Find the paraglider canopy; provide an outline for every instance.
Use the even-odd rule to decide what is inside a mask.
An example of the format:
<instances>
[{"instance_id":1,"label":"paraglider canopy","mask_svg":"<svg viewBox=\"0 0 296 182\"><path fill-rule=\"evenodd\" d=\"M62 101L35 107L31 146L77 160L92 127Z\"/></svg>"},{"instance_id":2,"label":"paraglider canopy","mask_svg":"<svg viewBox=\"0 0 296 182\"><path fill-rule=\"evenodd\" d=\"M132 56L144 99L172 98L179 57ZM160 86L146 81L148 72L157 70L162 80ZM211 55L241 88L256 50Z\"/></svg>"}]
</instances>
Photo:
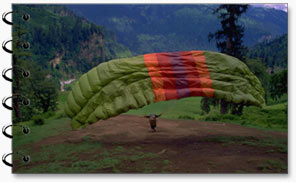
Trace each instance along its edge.
<instances>
[{"instance_id":1,"label":"paraglider canopy","mask_svg":"<svg viewBox=\"0 0 296 182\"><path fill-rule=\"evenodd\" d=\"M95 67L81 77L72 90L68 97L65 112L72 120L71 124L73 129L75 129L83 127L103 119L118 115L131 109L136 109L155 102L198 96L207 97L212 97L225 100L229 102L240 103L247 105L253 105L261 107L264 105L264 91L259 80L248 68L243 62L233 57L221 53L205 51L185 51L181 52L157 53L147 54L129 58L112 60L101 64Z\"/></svg>"}]
</instances>

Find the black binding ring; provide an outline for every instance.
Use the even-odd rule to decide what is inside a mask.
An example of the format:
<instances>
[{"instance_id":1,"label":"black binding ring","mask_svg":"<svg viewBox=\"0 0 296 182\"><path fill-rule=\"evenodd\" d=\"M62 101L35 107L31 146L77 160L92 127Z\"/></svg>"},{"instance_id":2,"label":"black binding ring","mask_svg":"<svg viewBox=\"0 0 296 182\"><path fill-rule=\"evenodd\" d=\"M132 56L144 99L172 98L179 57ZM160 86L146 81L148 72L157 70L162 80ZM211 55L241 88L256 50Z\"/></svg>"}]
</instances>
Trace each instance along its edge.
<instances>
[{"instance_id":1,"label":"black binding ring","mask_svg":"<svg viewBox=\"0 0 296 182\"><path fill-rule=\"evenodd\" d=\"M11 42L13 40L9 40L7 41L3 41L2 46L3 50L7 52L8 53L12 54L13 52L14 51L7 48L6 47L7 43ZM30 43L29 42L25 42L19 41L20 42L22 47L24 50L28 50L30 47Z\"/></svg>"},{"instance_id":2,"label":"black binding ring","mask_svg":"<svg viewBox=\"0 0 296 182\"><path fill-rule=\"evenodd\" d=\"M12 82L13 82L13 79L8 77L7 75L6 77L6 73L14 68L20 69L22 71L22 75L25 79L26 78L30 77L30 73L29 71L17 66L13 66L13 68L10 68L6 70L5 68L2 72L2 77L6 80Z\"/></svg>"},{"instance_id":3,"label":"black binding ring","mask_svg":"<svg viewBox=\"0 0 296 182\"><path fill-rule=\"evenodd\" d=\"M9 110L13 110L13 107L7 105L6 102L8 99L12 98L12 96L7 98L4 97L2 101L2 103L3 107L4 107Z\"/></svg>"},{"instance_id":4,"label":"black binding ring","mask_svg":"<svg viewBox=\"0 0 296 182\"><path fill-rule=\"evenodd\" d=\"M6 102L7 100L11 98L14 99L19 99L20 102L25 106L29 106L30 104L30 100L27 98L23 96L18 95L15 95L11 96L6 98L6 97L3 98L2 103L3 107L4 107L9 110L13 110L13 107L7 105Z\"/></svg>"},{"instance_id":5,"label":"black binding ring","mask_svg":"<svg viewBox=\"0 0 296 182\"><path fill-rule=\"evenodd\" d=\"M5 12L2 14L2 18L3 22L4 22L9 25L13 25L13 23L7 20L6 17L8 14L12 14L14 12L12 11L6 13Z\"/></svg>"},{"instance_id":6,"label":"black binding ring","mask_svg":"<svg viewBox=\"0 0 296 182\"><path fill-rule=\"evenodd\" d=\"M13 167L13 164L6 161L6 159L8 156L13 154L14 153L10 153L8 154L4 154L2 157L2 162L6 165L12 167Z\"/></svg>"},{"instance_id":7,"label":"black binding ring","mask_svg":"<svg viewBox=\"0 0 296 182\"><path fill-rule=\"evenodd\" d=\"M7 41L3 41L2 46L3 50L7 52L8 53L12 54L13 52L14 51L7 48L6 47L7 43L11 42L13 40L9 40ZM24 50L28 50L30 47L30 43L28 42L17 41L20 42L21 46ZM22 33L24 34L20 34L23 35L27 33Z\"/></svg>"},{"instance_id":8,"label":"black binding ring","mask_svg":"<svg viewBox=\"0 0 296 182\"><path fill-rule=\"evenodd\" d=\"M4 69L2 72L2 77L6 80L12 82L13 80L7 76L6 75L7 72L13 69L11 68L7 69L8 70Z\"/></svg>"},{"instance_id":9,"label":"black binding ring","mask_svg":"<svg viewBox=\"0 0 296 182\"><path fill-rule=\"evenodd\" d=\"M6 48L7 43L12 42L12 40L7 40L9 41L3 41L2 46L3 50L7 52L7 53L11 53L12 55L13 51L8 49L9 48Z\"/></svg>"},{"instance_id":10,"label":"black binding ring","mask_svg":"<svg viewBox=\"0 0 296 182\"><path fill-rule=\"evenodd\" d=\"M17 126L22 127L22 132L26 135L28 135L30 132L30 128L25 126L16 124L11 124L13 125L9 125L5 127L6 126L3 126L2 131L3 135L7 137L12 139L13 137L13 136L7 133L6 130L8 128L12 126Z\"/></svg>"},{"instance_id":11,"label":"black binding ring","mask_svg":"<svg viewBox=\"0 0 296 182\"><path fill-rule=\"evenodd\" d=\"M6 17L8 15L14 13L18 13L18 11L12 11L5 13L5 11L2 15L2 18L3 22L4 22L9 25L13 25L13 22L7 20ZM22 16L23 21L27 22L28 21L30 20L30 15L26 13L25 12Z\"/></svg>"},{"instance_id":12,"label":"black binding ring","mask_svg":"<svg viewBox=\"0 0 296 182\"><path fill-rule=\"evenodd\" d=\"M22 157L22 161L26 163L28 163L30 161L30 157L29 155L25 155L19 152L14 153L4 154L2 157L2 162L6 165L12 167L13 167L13 164L6 161L6 158L11 155L20 155Z\"/></svg>"}]
</instances>

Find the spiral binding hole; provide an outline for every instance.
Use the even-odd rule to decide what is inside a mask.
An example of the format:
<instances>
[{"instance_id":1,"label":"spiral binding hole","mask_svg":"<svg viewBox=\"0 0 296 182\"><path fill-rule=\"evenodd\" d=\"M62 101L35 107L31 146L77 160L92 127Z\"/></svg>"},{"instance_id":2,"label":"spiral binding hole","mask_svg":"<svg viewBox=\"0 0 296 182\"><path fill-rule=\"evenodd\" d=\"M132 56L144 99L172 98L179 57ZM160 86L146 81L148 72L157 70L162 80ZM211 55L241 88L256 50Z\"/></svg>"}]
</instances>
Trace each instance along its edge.
<instances>
[{"instance_id":1,"label":"spiral binding hole","mask_svg":"<svg viewBox=\"0 0 296 182\"><path fill-rule=\"evenodd\" d=\"M26 135L28 135L30 132L30 128L28 127L23 127L23 128L22 132Z\"/></svg>"},{"instance_id":2,"label":"spiral binding hole","mask_svg":"<svg viewBox=\"0 0 296 182\"><path fill-rule=\"evenodd\" d=\"M3 98L2 103L2 105L6 108L13 111L13 107L7 105L6 102L9 99L18 99L18 102L21 102L24 106L28 106L30 105L30 101L28 98L22 97L19 95L14 95L12 96L7 98ZM13 167L13 164L6 161L6 158L11 155L20 155L23 157L21 158L23 162L27 163L31 160L29 155L24 155L19 152L16 153L3 154L2 158L2 162L6 165L12 167ZM2 132L5 136L9 138L13 138L13 136L7 133L6 130L9 127L13 126L17 126L22 127L22 132L26 135L30 134L30 129L31 128L20 125L10 125L6 127L5 126L2 128ZM12 21L7 20L7 15L14 13L20 13L17 11L12 11L5 13L5 11L2 15L2 21L9 25L13 25ZM12 48L11 50L7 48L7 44L13 40L3 41L2 46L3 50L10 54L14 53L13 52ZM2 75L5 80L13 82L12 78L7 77L6 74L9 70L12 70L12 68L8 69L4 69L2 72ZM17 45L21 45L24 50L26 50L30 49L30 43L28 42L18 42L19 44ZM30 76L30 72L21 68L20 68L22 71L22 75L24 78L28 78ZM26 22L30 20L30 15L26 13L25 13L23 14L22 15L22 20ZM19 36L21 36L25 33L23 33Z\"/></svg>"},{"instance_id":3,"label":"spiral binding hole","mask_svg":"<svg viewBox=\"0 0 296 182\"><path fill-rule=\"evenodd\" d=\"M24 99L23 101L22 99L22 104L25 106L29 106L30 104L30 100L28 99Z\"/></svg>"},{"instance_id":4,"label":"spiral binding hole","mask_svg":"<svg viewBox=\"0 0 296 182\"><path fill-rule=\"evenodd\" d=\"M23 162L28 163L30 160L30 156L28 154L27 156L23 156Z\"/></svg>"},{"instance_id":5,"label":"spiral binding hole","mask_svg":"<svg viewBox=\"0 0 296 182\"><path fill-rule=\"evenodd\" d=\"M25 49L26 50L30 48L30 43L28 42L24 42L22 45L23 49Z\"/></svg>"},{"instance_id":6,"label":"spiral binding hole","mask_svg":"<svg viewBox=\"0 0 296 182\"><path fill-rule=\"evenodd\" d=\"M23 158L21 158L24 163L26 163L30 162L30 157L29 155L25 155L19 152L15 153L4 154L2 157L2 162L6 165L10 167L13 167L13 163L10 163L6 161L6 158L11 155L19 155Z\"/></svg>"},{"instance_id":7,"label":"spiral binding hole","mask_svg":"<svg viewBox=\"0 0 296 182\"><path fill-rule=\"evenodd\" d=\"M22 74L24 78L26 78L30 77L30 72L28 71L23 71Z\"/></svg>"},{"instance_id":8,"label":"spiral binding hole","mask_svg":"<svg viewBox=\"0 0 296 182\"><path fill-rule=\"evenodd\" d=\"M12 68L20 69L22 72L22 76L25 78L29 78L30 76L30 71L26 70L24 70L24 69L20 67L15 66ZM6 80L12 82L13 80L14 79L10 78L6 75L8 71L10 71L13 69L11 68L7 69L3 69L2 73L2 77Z\"/></svg>"},{"instance_id":9,"label":"spiral binding hole","mask_svg":"<svg viewBox=\"0 0 296 182\"><path fill-rule=\"evenodd\" d=\"M13 25L13 22L8 20L7 19L7 15L14 13L18 13L18 11L12 11L5 13L5 11L2 15L2 19L3 21L4 22L9 25ZM24 13L22 16L22 20L26 22L28 22L30 19L30 14Z\"/></svg>"},{"instance_id":10,"label":"spiral binding hole","mask_svg":"<svg viewBox=\"0 0 296 182\"><path fill-rule=\"evenodd\" d=\"M4 107L9 110L13 110L13 107L7 105L6 102L7 100L12 98L15 99L19 99L19 100L24 106L28 106L30 105L30 101L29 99L24 97L25 96L21 96L23 97L22 99L19 95L15 95L13 96L7 97L7 98L5 97L3 98L2 103L3 107Z\"/></svg>"},{"instance_id":11,"label":"spiral binding hole","mask_svg":"<svg viewBox=\"0 0 296 182\"><path fill-rule=\"evenodd\" d=\"M8 53L12 54L13 52L13 51L7 48L6 45L10 42L12 42L12 40L7 40L9 41L3 41L2 46L3 50ZM24 42L22 43L22 47L24 50L28 50L30 47L30 43L28 42Z\"/></svg>"},{"instance_id":12,"label":"spiral binding hole","mask_svg":"<svg viewBox=\"0 0 296 182\"><path fill-rule=\"evenodd\" d=\"M30 15L28 14L23 14L22 19L25 21L29 21L30 19Z\"/></svg>"},{"instance_id":13,"label":"spiral binding hole","mask_svg":"<svg viewBox=\"0 0 296 182\"><path fill-rule=\"evenodd\" d=\"M23 134L28 135L30 132L30 128L25 126L16 124L11 124L13 125L9 125L5 127L6 126L3 126L2 131L3 135L7 137L12 139L14 137L10 134L9 134L6 132L7 128L14 126L22 127L22 130Z\"/></svg>"}]
</instances>

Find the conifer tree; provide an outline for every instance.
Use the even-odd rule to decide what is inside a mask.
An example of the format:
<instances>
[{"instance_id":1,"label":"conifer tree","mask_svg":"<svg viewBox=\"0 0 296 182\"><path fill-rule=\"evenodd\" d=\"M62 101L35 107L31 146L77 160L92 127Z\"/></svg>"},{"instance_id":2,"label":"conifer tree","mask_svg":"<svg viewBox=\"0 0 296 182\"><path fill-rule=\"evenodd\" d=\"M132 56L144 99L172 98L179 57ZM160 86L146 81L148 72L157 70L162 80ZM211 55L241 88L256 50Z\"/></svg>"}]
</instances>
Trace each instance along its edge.
<instances>
[{"instance_id":1,"label":"conifer tree","mask_svg":"<svg viewBox=\"0 0 296 182\"><path fill-rule=\"evenodd\" d=\"M247 49L243 44L242 40L244 33L244 27L238 23L239 17L248 10L248 5L228 5L224 4L226 5L221 5L213 11L213 14L218 14L218 18L220 19L221 28L214 33L210 33L208 37L210 40L215 39L217 48L222 52L235 57L245 62L245 56ZM220 114L226 114L231 107L232 109L232 114L242 115L243 105L239 104L231 104L221 98L220 103ZM212 102L202 101L202 104L208 104ZM208 106L201 106L204 108L208 108ZM207 99L206 97L202 99Z\"/></svg>"}]
</instances>

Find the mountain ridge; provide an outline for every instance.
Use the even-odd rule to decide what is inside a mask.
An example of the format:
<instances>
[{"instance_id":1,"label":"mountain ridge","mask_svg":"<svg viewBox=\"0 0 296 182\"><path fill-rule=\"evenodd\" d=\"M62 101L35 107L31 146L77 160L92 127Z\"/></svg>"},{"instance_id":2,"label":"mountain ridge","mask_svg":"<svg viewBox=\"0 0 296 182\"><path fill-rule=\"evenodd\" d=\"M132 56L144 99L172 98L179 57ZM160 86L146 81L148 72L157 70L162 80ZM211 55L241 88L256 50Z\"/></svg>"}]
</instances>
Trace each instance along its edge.
<instances>
[{"instance_id":1,"label":"mountain ridge","mask_svg":"<svg viewBox=\"0 0 296 182\"><path fill-rule=\"evenodd\" d=\"M63 6L57 5L16 5L13 5L13 10L24 12L30 14L30 21L22 25L22 29L28 32L24 37L31 45L30 51L32 54L32 60L40 66L44 71L48 72L49 76L55 77L61 79L69 79L86 72L93 67L103 62L113 59L132 56L132 55L129 49L116 41L114 33L102 26L91 23L84 18L78 16ZM14 39L17 40L16 33L17 29L15 27L14 32ZM17 20L16 14L13 20Z\"/></svg>"},{"instance_id":2,"label":"mountain ridge","mask_svg":"<svg viewBox=\"0 0 296 182\"><path fill-rule=\"evenodd\" d=\"M288 36L289 35L285 34L272 40L259 43L250 48L249 49L249 53L248 51L247 57L253 59L259 59L268 67L273 69L280 68L287 68L288 62Z\"/></svg>"},{"instance_id":3,"label":"mountain ridge","mask_svg":"<svg viewBox=\"0 0 296 182\"><path fill-rule=\"evenodd\" d=\"M208 34L215 31L220 28L220 23L217 17L211 13L217 5L169 5L67 5L66 7L75 13L86 18L94 23L102 25L113 30L116 34L118 41L129 48L135 55L153 52L167 52L174 51L191 50L195 49L217 51L216 47L214 42L208 42ZM250 47L258 43L270 40L287 32L287 13L282 11L268 8L263 8L250 6L246 14L241 17L239 24L245 26L244 44Z\"/></svg>"}]
</instances>

